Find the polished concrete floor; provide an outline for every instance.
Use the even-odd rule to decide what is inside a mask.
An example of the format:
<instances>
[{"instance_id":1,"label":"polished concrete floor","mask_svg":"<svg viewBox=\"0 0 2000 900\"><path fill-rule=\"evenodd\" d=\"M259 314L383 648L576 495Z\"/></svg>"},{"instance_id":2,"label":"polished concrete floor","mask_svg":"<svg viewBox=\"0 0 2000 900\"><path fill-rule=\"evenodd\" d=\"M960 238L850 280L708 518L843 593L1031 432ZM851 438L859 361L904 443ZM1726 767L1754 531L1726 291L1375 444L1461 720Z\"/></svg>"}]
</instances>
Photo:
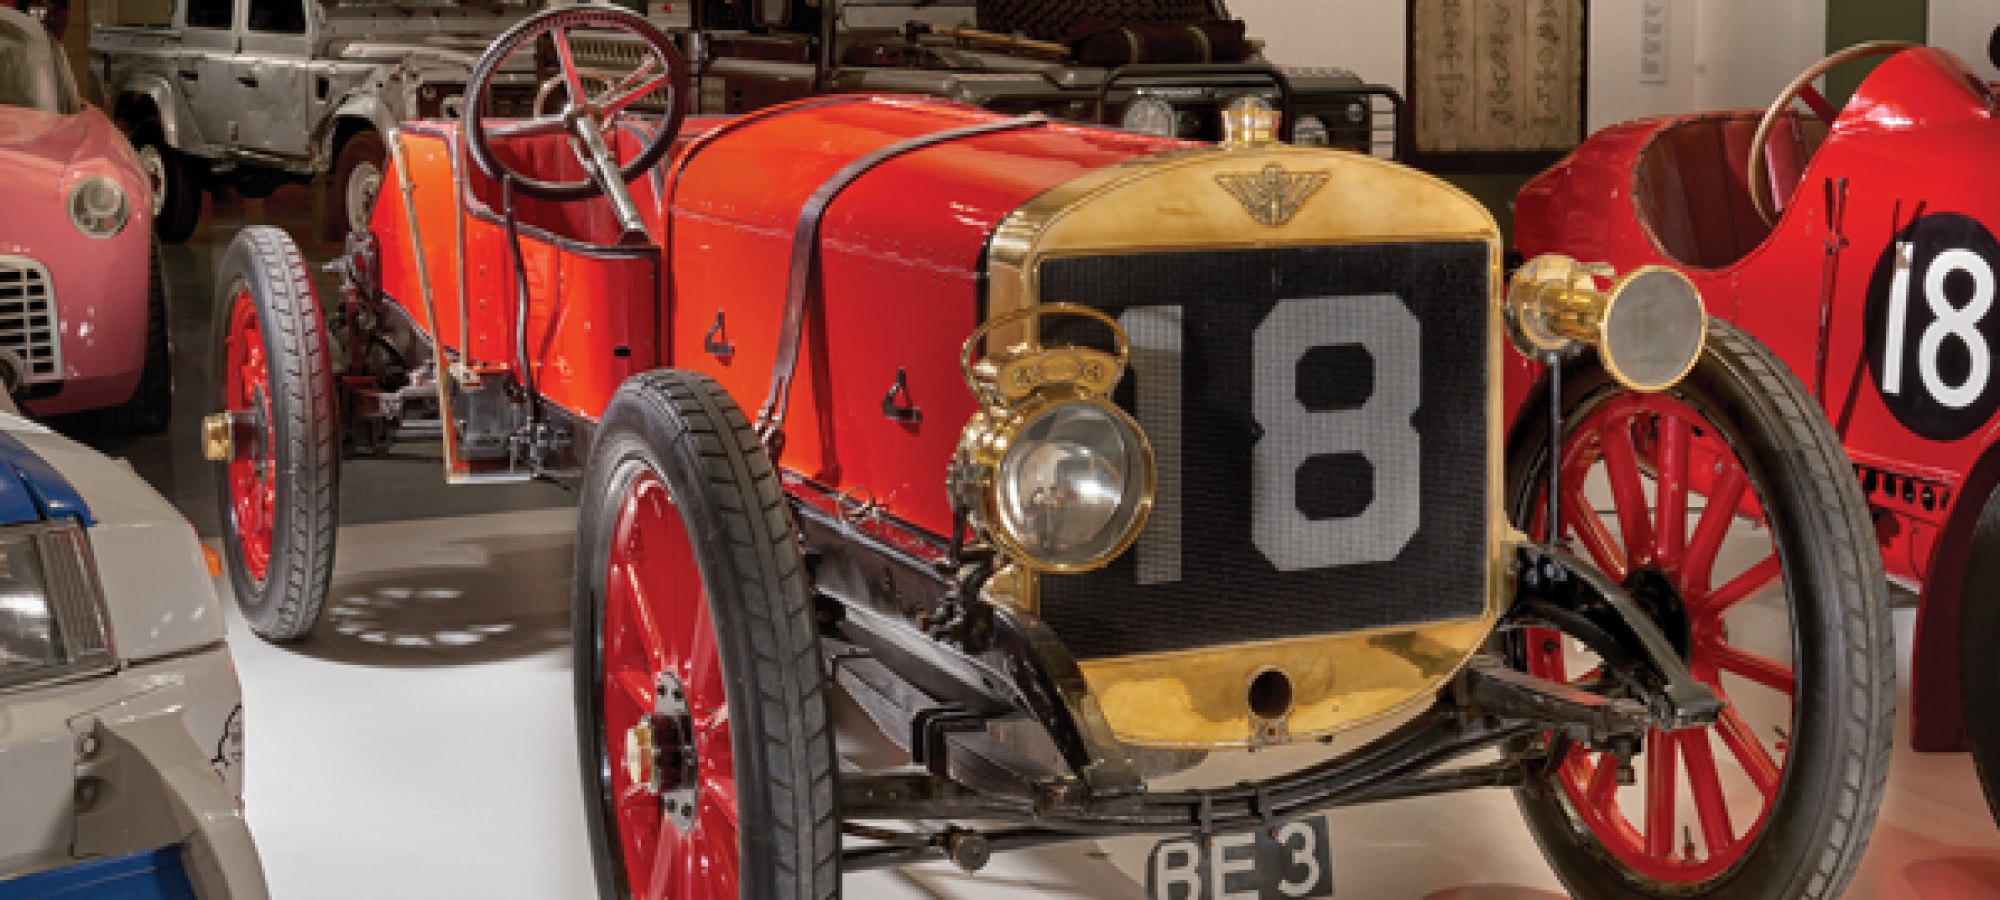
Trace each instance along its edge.
<instances>
[{"instance_id":1,"label":"polished concrete floor","mask_svg":"<svg viewBox=\"0 0 2000 900\"><path fill-rule=\"evenodd\" d=\"M275 647L252 636L231 609L232 645L247 702L248 810L276 898L466 898L500 900L586 897L592 893L573 745L567 620L574 514L568 494L551 486L445 487L433 461L391 459L347 462L342 474L340 540L331 596L319 630L301 643ZM1442 900L1540 900L1563 896L1504 791L1488 791L1332 812L1332 872L1338 897ZM88 421L58 423L68 432L132 462L212 540L218 517L213 481L195 443L195 423L211 408L212 274L218 254L240 226L268 222L308 235L305 193L288 188L266 201L223 200L212 205L192 241L166 249L180 390L171 434L135 439L91 431ZM1962 755L1918 755L1899 748L1875 839L1849 897L1939 900L2000 896L2000 838L1981 800L1970 760ZM940 863L850 877L846 895L864 898L1142 897L1148 839L1126 839L1007 855L974 876ZM1222 754L1187 776L1216 782L1276 772L1326 751L1311 747L1256 755ZM842 750L858 760L881 750L858 728ZM1910 611L1897 612L1902 672L1907 686ZM336 248L306 243L307 258L323 262ZM322 302L334 295L323 277Z\"/></svg>"}]
</instances>

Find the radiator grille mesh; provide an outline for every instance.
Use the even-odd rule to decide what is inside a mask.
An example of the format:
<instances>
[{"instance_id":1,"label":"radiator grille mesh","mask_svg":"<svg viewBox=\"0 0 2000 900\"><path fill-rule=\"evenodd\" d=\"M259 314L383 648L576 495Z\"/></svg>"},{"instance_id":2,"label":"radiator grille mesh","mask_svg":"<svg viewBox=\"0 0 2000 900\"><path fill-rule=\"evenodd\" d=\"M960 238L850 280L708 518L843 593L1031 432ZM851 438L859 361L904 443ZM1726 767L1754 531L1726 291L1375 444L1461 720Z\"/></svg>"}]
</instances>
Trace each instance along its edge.
<instances>
[{"instance_id":1,"label":"radiator grille mesh","mask_svg":"<svg viewBox=\"0 0 2000 900\"><path fill-rule=\"evenodd\" d=\"M1471 617L1484 610L1487 467L1487 244L1438 242L1067 258L1041 264L1041 297L1098 307L1120 318L1134 343L1134 368L1114 398L1146 427L1162 469L1157 511L1135 548L1097 573L1042 578L1042 613L1080 658L1103 658ZM1051 319L1045 338L1103 345L1109 332L1089 320Z\"/></svg>"},{"instance_id":2,"label":"radiator grille mesh","mask_svg":"<svg viewBox=\"0 0 2000 900\"><path fill-rule=\"evenodd\" d=\"M61 364L54 287L47 269L35 260L16 256L0 256L0 348L16 353L23 364L22 381L29 383L61 380Z\"/></svg>"}]
</instances>

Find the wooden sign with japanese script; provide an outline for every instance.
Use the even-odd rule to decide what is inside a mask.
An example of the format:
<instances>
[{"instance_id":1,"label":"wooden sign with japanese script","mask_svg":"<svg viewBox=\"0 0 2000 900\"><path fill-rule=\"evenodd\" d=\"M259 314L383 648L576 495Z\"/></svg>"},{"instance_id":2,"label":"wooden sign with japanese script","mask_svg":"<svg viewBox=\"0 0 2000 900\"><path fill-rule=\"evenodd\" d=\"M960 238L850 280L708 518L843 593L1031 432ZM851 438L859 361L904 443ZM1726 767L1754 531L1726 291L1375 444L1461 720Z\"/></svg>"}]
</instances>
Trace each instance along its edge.
<instances>
[{"instance_id":1,"label":"wooden sign with japanese script","mask_svg":"<svg viewBox=\"0 0 2000 900\"><path fill-rule=\"evenodd\" d=\"M1410 104L1414 118L1415 148L1419 153L1562 151L1574 147L1581 137L1584 21L1583 0L1411 0Z\"/></svg>"}]
</instances>

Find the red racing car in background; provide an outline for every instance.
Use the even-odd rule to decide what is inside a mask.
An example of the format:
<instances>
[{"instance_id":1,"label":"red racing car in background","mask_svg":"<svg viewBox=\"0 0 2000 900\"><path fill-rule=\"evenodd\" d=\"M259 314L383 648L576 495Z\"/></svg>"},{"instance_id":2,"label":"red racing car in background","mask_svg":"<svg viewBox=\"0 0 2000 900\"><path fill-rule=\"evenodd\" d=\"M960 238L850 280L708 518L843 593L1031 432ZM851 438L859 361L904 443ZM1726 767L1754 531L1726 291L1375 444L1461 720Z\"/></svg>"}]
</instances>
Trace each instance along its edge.
<instances>
[{"instance_id":1,"label":"red racing car in background","mask_svg":"<svg viewBox=\"0 0 2000 900\"><path fill-rule=\"evenodd\" d=\"M1625 268L1657 263L1678 267L1699 286L1712 314L1744 328L1775 350L1809 384L1842 438L1867 496L1891 582L1921 597L1915 643L1912 744L1921 751L1974 748L1991 807L2000 805L2000 655L1991 652L2000 621L2000 377L1992 358L2000 333L1995 303L2000 255L2000 183L1991 174L1993 151L2000 143L1999 98L1961 59L1941 49L1878 41L1836 52L1799 75L1768 109L1663 116L1605 128L1521 191L1516 206L1517 248L1528 257L1555 252ZM1834 110L1810 85L1818 76L1851 59L1886 56L1841 110ZM1515 358L1509 373L1509 399L1524 397L1540 366ZM1756 666L1744 665L1736 673L1756 680Z\"/></svg>"}]
</instances>

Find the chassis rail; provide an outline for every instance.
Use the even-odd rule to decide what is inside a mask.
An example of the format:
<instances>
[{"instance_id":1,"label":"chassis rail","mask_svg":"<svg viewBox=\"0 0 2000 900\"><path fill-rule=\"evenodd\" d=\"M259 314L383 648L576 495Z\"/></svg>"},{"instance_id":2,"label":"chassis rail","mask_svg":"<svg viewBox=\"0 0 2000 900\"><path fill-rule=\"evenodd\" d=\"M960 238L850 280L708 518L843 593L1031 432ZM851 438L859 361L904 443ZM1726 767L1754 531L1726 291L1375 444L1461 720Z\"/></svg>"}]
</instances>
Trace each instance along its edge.
<instances>
[{"instance_id":1,"label":"chassis rail","mask_svg":"<svg viewBox=\"0 0 2000 900\"><path fill-rule=\"evenodd\" d=\"M846 819L977 819L1023 826L978 834L955 828L929 834L856 826L850 832L883 844L849 849L842 859L846 871L901 865L942 854L963 864L980 859L980 849L964 850L968 833L984 841L986 851L1155 832L1202 833L1264 827L1326 809L1478 788L1519 786L1527 783L1535 757L1521 756L1486 765L1436 772L1430 770L1469 754L1544 731L1547 724L1472 714L1450 702L1440 702L1386 735L1342 757L1272 779L1217 789L1152 793L1109 806L1093 805L1084 794L1054 784L1033 799L985 794L967 789L951 778L925 774L849 775L841 778L841 802Z\"/></svg>"}]
</instances>

